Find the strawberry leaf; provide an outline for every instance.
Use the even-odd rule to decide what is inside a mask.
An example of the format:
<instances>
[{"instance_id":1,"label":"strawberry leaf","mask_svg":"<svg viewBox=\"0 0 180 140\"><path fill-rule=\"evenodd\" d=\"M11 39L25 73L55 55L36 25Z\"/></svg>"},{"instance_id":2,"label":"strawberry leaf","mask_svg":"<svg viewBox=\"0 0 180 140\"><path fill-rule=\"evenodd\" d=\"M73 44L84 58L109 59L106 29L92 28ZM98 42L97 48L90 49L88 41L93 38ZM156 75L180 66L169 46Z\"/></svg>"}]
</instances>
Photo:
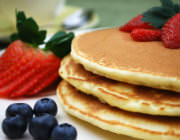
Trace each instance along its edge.
<instances>
[{"instance_id":1,"label":"strawberry leaf","mask_svg":"<svg viewBox=\"0 0 180 140\"><path fill-rule=\"evenodd\" d=\"M166 18L161 17L161 18L158 16L151 14L153 13L145 12L147 13L143 13L143 17L142 21L145 21L151 23L152 26L159 28L161 28L167 20Z\"/></svg>"},{"instance_id":2,"label":"strawberry leaf","mask_svg":"<svg viewBox=\"0 0 180 140\"><path fill-rule=\"evenodd\" d=\"M12 41L15 40L19 39L25 42L32 44L33 46L37 46L44 43L44 40L46 36L46 31L44 30L39 30L38 24L36 23L34 19L30 17L31 18L26 18L25 14L23 13L25 12L20 11L16 11L16 16L17 24L16 22L17 29L17 33L12 35L11 34L11 39Z\"/></svg>"},{"instance_id":3,"label":"strawberry leaf","mask_svg":"<svg viewBox=\"0 0 180 140\"><path fill-rule=\"evenodd\" d=\"M173 8L173 4L172 0L160 0L160 1L162 5L162 7L168 7Z\"/></svg>"},{"instance_id":4,"label":"strawberry leaf","mask_svg":"<svg viewBox=\"0 0 180 140\"><path fill-rule=\"evenodd\" d=\"M21 22L25 21L26 17L24 13L25 12L19 11L20 12L16 11L16 18L17 20L18 18L17 23L23 23Z\"/></svg>"},{"instance_id":5,"label":"strawberry leaf","mask_svg":"<svg viewBox=\"0 0 180 140\"><path fill-rule=\"evenodd\" d=\"M70 32L71 33L67 33L65 32L60 31L58 32L53 36L51 38L47 43L46 41L46 44L44 48L44 50L50 50L57 56L61 58L68 54L69 52L70 54L71 48L71 44L72 40L74 37L74 33Z\"/></svg>"},{"instance_id":6,"label":"strawberry leaf","mask_svg":"<svg viewBox=\"0 0 180 140\"><path fill-rule=\"evenodd\" d=\"M176 14L176 12L170 8L168 7L155 7L151 8L148 12L152 12L150 13L154 15L156 16L156 15L163 18L168 18Z\"/></svg>"},{"instance_id":7,"label":"strawberry leaf","mask_svg":"<svg viewBox=\"0 0 180 140\"><path fill-rule=\"evenodd\" d=\"M176 13L180 12L180 5L176 4L174 5L174 9Z\"/></svg>"},{"instance_id":8,"label":"strawberry leaf","mask_svg":"<svg viewBox=\"0 0 180 140\"><path fill-rule=\"evenodd\" d=\"M46 37L46 31L44 30L39 30L39 26L38 25L32 17L28 18L27 19L24 13L25 12L20 11L16 12L17 24L16 22L17 30L18 32L11 35L11 40L13 41L19 39L30 44L34 47L37 47L38 49L38 45L43 44L46 46L42 49L45 51L49 50L50 51L54 53L57 56L61 58L68 54L71 50L71 44L72 40L74 37L74 33L70 32L71 33L68 33L61 31L58 32L51 37L51 39L46 42L44 42L44 41Z\"/></svg>"},{"instance_id":9,"label":"strawberry leaf","mask_svg":"<svg viewBox=\"0 0 180 140\"><path fill-rule=\"evenodd\" d=\"M13 41L14 41L19 39L19 35L17 33L13 33L12 35L11 33L10 40Z\"/></svg>"},{"instance_id":10,"label":"strawberry leaf","mask_svg":"<svg viewBox=\"0 0 180 140\"><path fill-rule=\"evenodd\" d=\"M142 21L147 22L148 22L153 26L158 28L162 28L165 23L173 16L177 13L180 12L180 6L177 4L173 4L172 0L160 0L162 5L158 7L153 7L147 11L142 14L143 15L142 20Z\"/></svg>"}]
</instances>

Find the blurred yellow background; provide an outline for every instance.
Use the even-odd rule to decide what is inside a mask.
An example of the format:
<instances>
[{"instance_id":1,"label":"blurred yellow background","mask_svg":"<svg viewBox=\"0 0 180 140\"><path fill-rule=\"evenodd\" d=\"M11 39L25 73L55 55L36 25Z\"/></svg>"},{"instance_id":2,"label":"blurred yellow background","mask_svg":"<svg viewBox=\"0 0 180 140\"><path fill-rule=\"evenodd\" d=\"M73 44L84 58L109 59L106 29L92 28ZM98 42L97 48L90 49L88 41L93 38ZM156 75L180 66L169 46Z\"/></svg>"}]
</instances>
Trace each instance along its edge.
<instances>
[{"instance_id":1,"label":"blurred yellow background","mask_svg":"<svg viewBox=\"0 0 180 140\"><path fill-rule=\"evenodd\" d=\"M53 32L57 31L59 29L63 19L77 10L83 8L88 8L93 9L94 13L99 16L98 24L90 26L91 28L102 27L111 27L118 26L122 25L128 21L132 18L152 7L160 5L160 0L0 0L0 36L6 36L16 31L15 26L15 9L21 10L25 10L27 16L33 16L34 18L41 27L44 28L48 27L48 31ZM180 3L180 0L172 0L177 3Z\"/></svg>"}]
</instances>

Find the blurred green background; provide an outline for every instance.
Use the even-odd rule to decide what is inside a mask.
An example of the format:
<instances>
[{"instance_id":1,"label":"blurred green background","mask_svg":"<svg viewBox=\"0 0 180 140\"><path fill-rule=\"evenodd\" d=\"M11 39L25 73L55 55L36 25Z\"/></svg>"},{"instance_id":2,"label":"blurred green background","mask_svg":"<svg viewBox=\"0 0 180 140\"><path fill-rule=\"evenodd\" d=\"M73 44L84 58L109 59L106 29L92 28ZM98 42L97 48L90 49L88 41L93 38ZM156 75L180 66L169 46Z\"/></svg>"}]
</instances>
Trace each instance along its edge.
<instances>
[{"instance_id":1,"label":"blurred green background","mask_svg":"<svg viewBox=\"0 0 180 140\"><path fill-rule=\"evenodd\" d=\"M67 5L79 6L80 7L87 8L91 8L99 15L100 19L99 27L104 27L117 26L122 25L128 21L133 17L141 13L154 6L159 6L160 4L160 0L67 0ZM175 1L173 2L180 3L180 0L172 0Z\"/></svg>"}]
</instances>

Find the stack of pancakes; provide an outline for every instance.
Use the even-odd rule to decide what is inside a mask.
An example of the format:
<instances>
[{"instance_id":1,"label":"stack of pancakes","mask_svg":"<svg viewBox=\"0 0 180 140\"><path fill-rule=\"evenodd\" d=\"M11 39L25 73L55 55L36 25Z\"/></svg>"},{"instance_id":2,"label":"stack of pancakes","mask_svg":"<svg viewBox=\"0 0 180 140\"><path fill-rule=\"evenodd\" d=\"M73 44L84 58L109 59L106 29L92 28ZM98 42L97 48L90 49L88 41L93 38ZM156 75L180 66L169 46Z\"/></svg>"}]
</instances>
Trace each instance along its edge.
<instances>
[{"instance_id":1,"label":"stack of pancakes","mask_svg":"<svg viewBox=\"0 0 180 140\"><path fill-rule=\"evenodd\" d=\"M90 32L77 36L73 41L71 55L66 56L62 61L59 73L64 80L62 80L57 89L57 94L63 106L68 113L101 128L112 132L142 139L153 140L179 140L180 136L180 49L166 49L161 41L145 42L136 42L132 40L129 33L120 32L116 27L111 29L106 29Z\"/></svg>"}]
</instances>

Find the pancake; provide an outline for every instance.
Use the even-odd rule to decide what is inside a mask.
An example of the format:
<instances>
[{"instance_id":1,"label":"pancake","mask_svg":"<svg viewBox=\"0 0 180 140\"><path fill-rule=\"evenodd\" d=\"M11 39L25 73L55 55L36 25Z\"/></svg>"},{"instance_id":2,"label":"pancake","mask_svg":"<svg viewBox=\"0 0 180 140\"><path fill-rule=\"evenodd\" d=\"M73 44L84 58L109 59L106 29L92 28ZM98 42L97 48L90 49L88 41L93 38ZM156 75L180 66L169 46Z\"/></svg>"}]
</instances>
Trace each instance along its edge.
<instances>
[{"instance_id":1,"label":"pancake","mask_svg":"<svg viewBox=\"0 0 180 140\"><path fill-rule=\"evenodd\" d=\"M180 119L177 117L164 117L147 115L143 114L124 111L117 108L111 107L109 105L102 103L95 98L95 97L82 93L74 88L69 84L63 80L58 86L57 91L57 95L60 102L64 108L66 112L78 118L88 122L105 130L107 130L118 134L122 134L138 138L149 140L178 140L180 137Z\"/></svg>"},{"instance_id":2,"label":"pancake","mask_svg":"<svg viewBox=\"0 0 180 140\"><path fill-rule=\"evenodd\" d=\"M129 33L119 31L118 28L113 28L111 29L105 29L83 34L76 37L75 38L72 43L72 48L71 55L77 62L82 64L86 69L94 73L116 80L132 84L141 85L160 89L164 89L174 91L180 93L180 49L169 49L164 47L162 41L140 42L136 42L131 38Z\"/></svg>"},{"instance_id":3,"label":"pancake","mask_svg":"<svg viewBox=\"0 0 180 140\"><path fill-rule=\"evenodd\" d=\"M71 56L67 56L62 60L60 70L59 68L59 73L63 79L67 81L72 85L79 90L80 90L85 93L90 94L97 97L102 101L119 108L130 111L156 115L179 116L180 116L180 94L173 92L162 90L160 90L138 86L127 84L120 82L111 80L94 74L90 72L85 70L82 65L75 63Z\"/></svg>"}]
</instances>

